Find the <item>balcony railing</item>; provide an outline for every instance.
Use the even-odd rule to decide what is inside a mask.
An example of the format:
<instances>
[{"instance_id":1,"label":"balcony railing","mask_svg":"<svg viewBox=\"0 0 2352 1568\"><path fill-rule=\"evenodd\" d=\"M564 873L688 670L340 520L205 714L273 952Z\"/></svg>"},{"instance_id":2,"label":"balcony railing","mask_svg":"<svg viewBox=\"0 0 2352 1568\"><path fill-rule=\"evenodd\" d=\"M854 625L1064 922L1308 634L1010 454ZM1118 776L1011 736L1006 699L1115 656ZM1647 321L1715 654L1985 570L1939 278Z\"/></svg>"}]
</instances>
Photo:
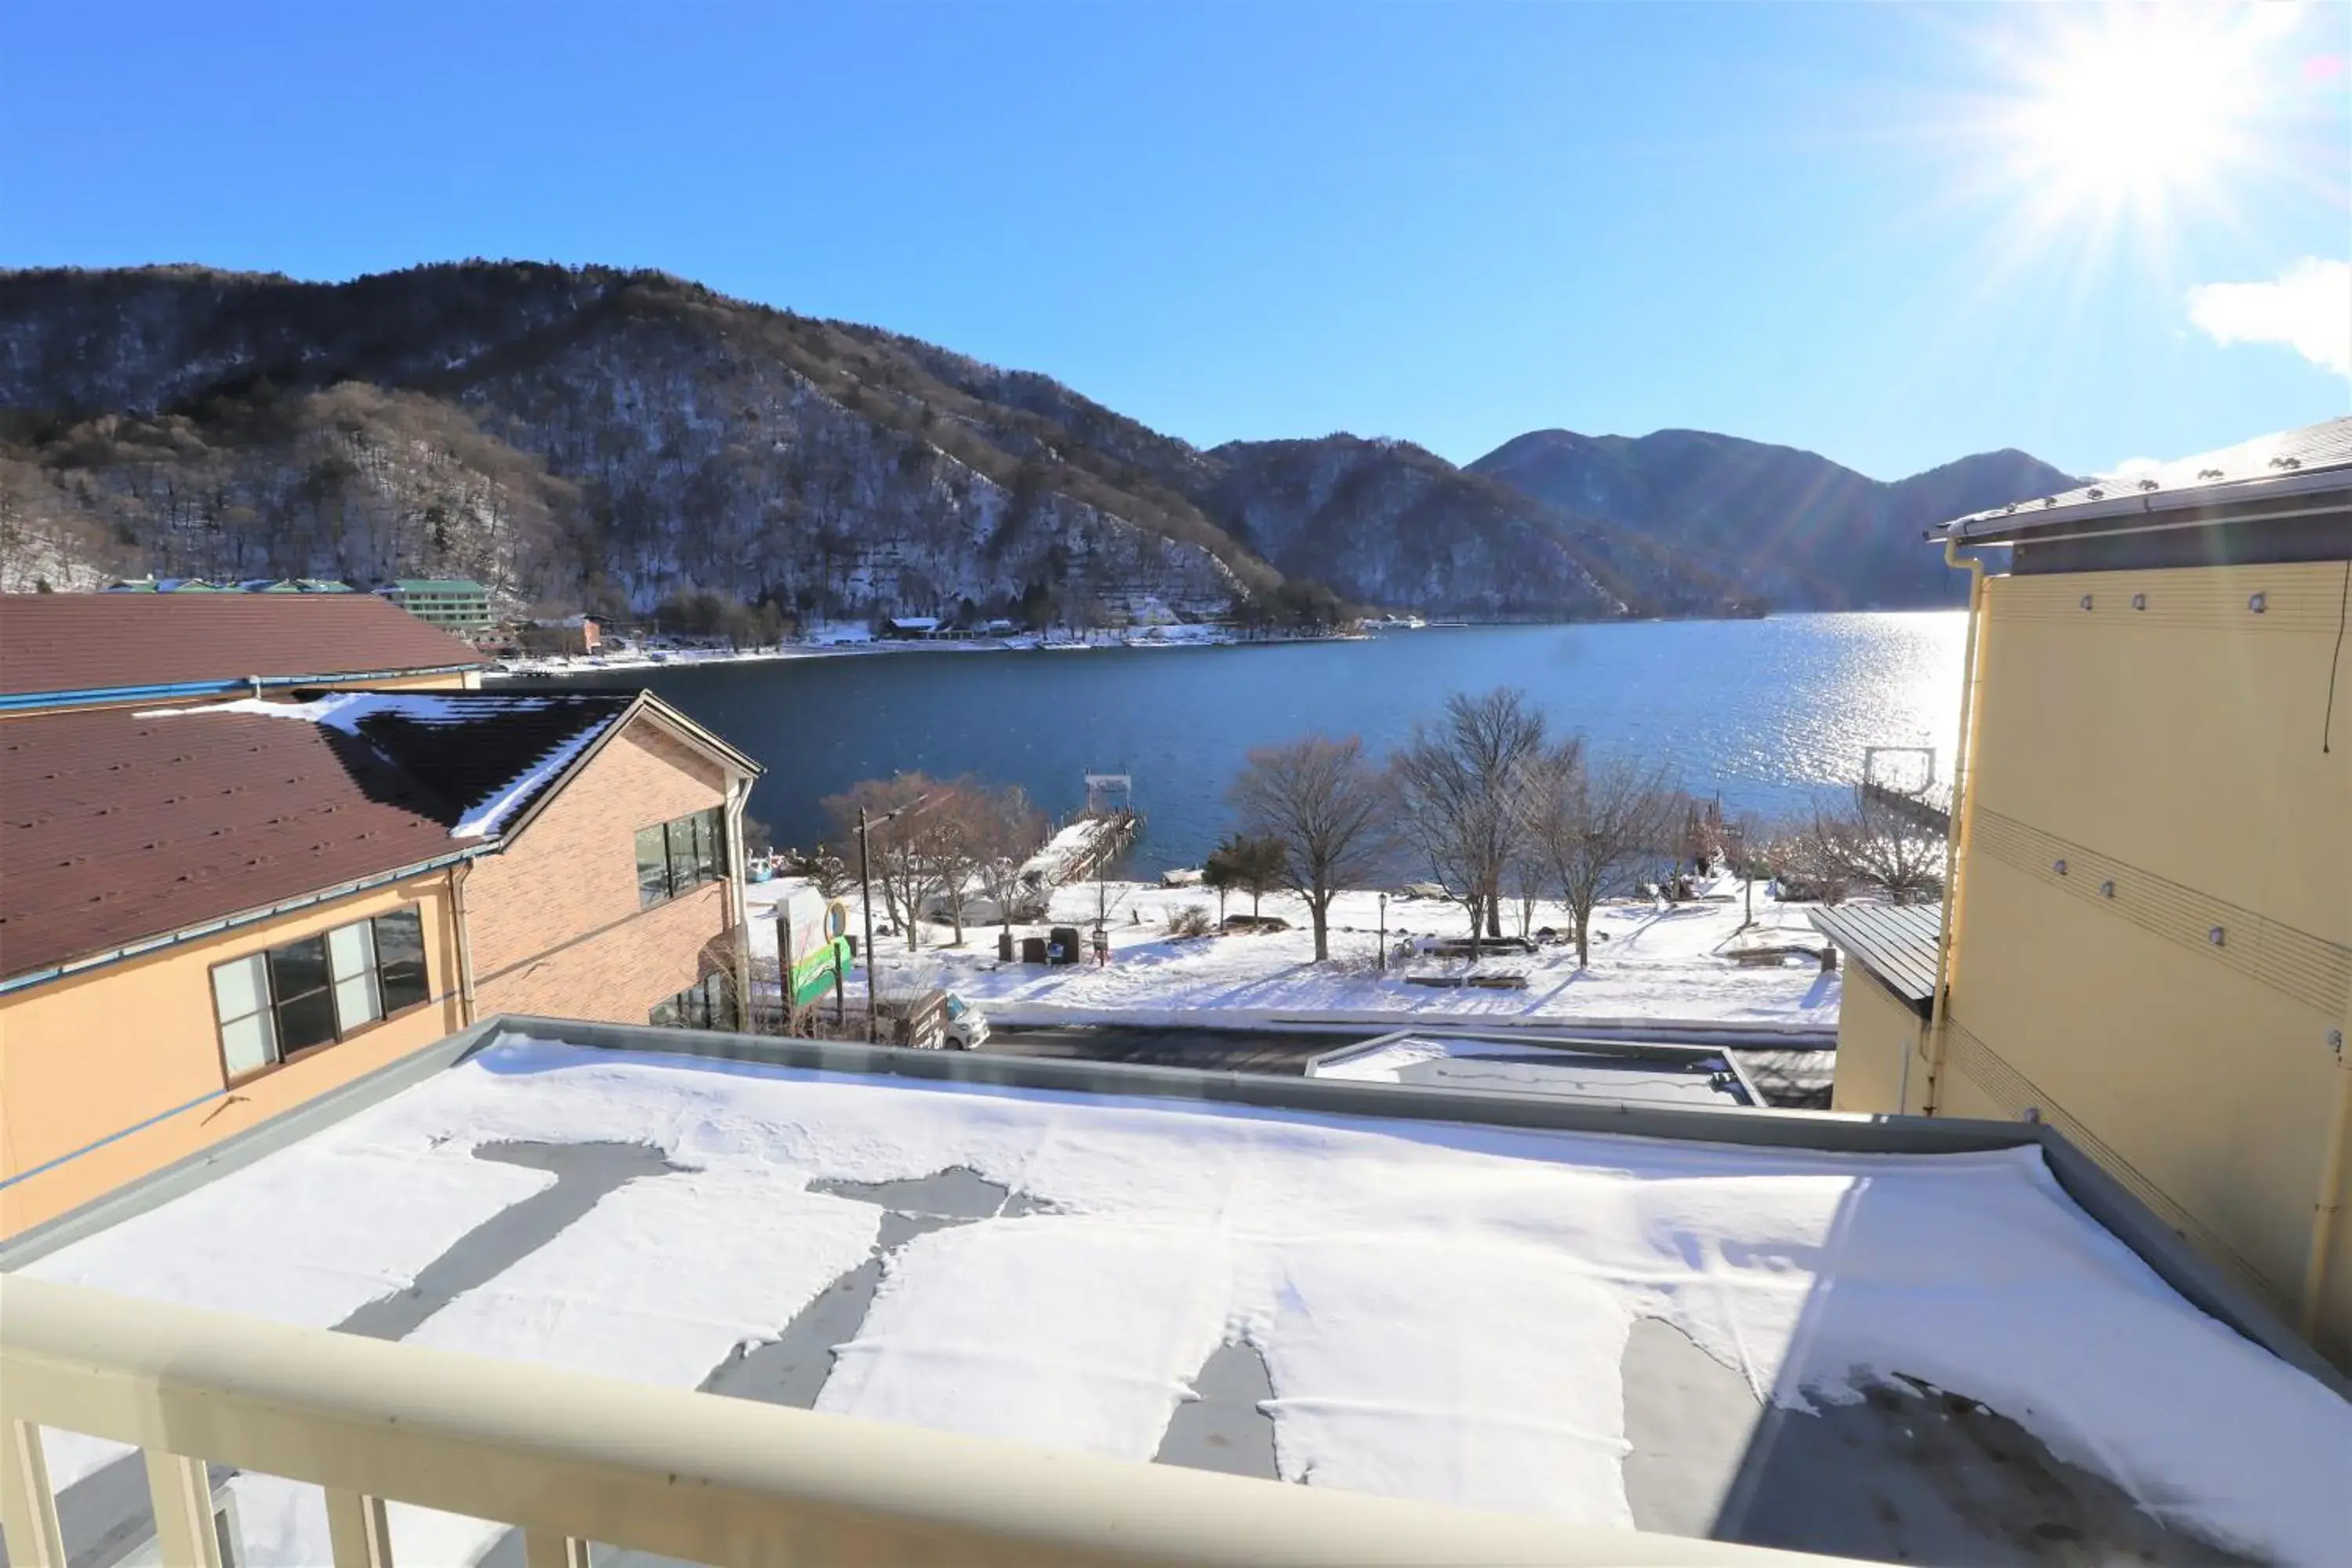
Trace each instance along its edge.
<instances>
[{"instance_id":1,"label":"balcony railing","mask_svg":"<svg viewBox=\"0 0 2352 1568\"><path fill-rule=\"evenodd\" d=\"M221 1568L206 1461L317 1484L324 1489L336 1568L392 1568L386 1499L506 1523L523 1530L530 1568L585 1568L591 1542L717 1564L1676 1564L1756 1568L1826 1560L1765 1549L1496 1515L1155 1465L1128 1463L818 1414L165 1305L22 1276L0 1276L0 1511L12 1568L67 1568L39 1434L47 1426L142 1447L163 1562Z\"/></svg>"}]
</instances>

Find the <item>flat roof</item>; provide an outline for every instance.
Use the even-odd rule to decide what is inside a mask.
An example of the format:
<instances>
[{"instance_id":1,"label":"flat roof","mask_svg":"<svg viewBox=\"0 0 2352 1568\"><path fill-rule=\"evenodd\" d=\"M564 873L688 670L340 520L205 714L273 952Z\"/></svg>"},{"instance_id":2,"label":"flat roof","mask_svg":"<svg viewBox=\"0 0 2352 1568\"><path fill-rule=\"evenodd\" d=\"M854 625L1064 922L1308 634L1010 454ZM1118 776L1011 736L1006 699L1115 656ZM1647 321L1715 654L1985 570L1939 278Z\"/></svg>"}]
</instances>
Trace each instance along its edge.
<instances>
[{"instance_id":1,"label":"flat roof","mask_svg":"<svg viewBox=\"0 0 2352 1568\"><path fill-rule=\"evenodd\" d=\"M2057 494L1965 515L1931 531L1929 537L1983 542L2030 542L2038 534L2072 530L2090 522L2127 530L2135 520L2221 522L2292 504L2294 497L2352 489L2352 416L2259 437L2242 443L2088 483Z\"/></svg>"},{"instance_id":2,"label":"flat roof","mask_svg":"<svg viewBox=\"0 0 2352 1568\"><path fill-rule=\"evenodd\" d=\"M1595 1522L1915 1562L2324 1560L2339 1541L2352 1403L2240 1331L2273 1331L2047 1128L1647 1107L503 1018L0 1249L0 1267L130 1294L814 1409L1098 1454ZM106 1510L142 1507L137 1456L116 1444L58 1434L48 1454L69 1536L122 1526ZM325 1561L325 1518L315 1489L247 1474L228 1479L247 1536L286 1561ZM499 1547L501 1527L394 1506L399 1558L469 1563Z\"/></svg>"},{"instance_id":3,"label":"flat roof","mask_svg":"<svg viewBox=\"0 0 2352 1568\"><path fill-rule=\"evenodd\" d=\"M1643 1044L1536 1034L1516 1029L1501 1034L1426 1029L1400 1031L1315 1057L1306 1066L1307 1076L1602 1101L1724 1108L1764 1104L1728 1052L1716 1047Z\"/></svg>"},{"instance_id":4,"label":"flat roof","mask_svg":"<svg viewBox=\"0 0 2352 1568\"><path fill-rule=\"evenodd\" d=\"M1942 904L1938 903L1901 905L1843 905L1814 909L1808 913L1812 925L1886 987L1925 1016L1931 1009L1935 992L1941 932Z\"/></svg>"}]
</instances>

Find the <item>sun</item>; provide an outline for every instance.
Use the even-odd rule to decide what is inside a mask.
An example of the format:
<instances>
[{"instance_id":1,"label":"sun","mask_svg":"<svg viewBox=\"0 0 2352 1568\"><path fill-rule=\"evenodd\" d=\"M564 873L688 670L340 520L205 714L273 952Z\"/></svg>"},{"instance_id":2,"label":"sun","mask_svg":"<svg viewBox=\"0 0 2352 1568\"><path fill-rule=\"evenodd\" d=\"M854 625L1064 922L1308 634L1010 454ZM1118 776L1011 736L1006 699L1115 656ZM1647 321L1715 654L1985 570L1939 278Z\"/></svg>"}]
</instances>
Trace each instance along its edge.
<instances>
[{"instance_id":1,"label":"sun","mask_svg":"<svg viewBox=\"0 0 2352 1568\"><path fill-rule=\"evenodd\" d=\"M2230 13L2201 6L2136 5L2105 8L2092 24L2053 36L2029 72L2010 132L2022 173L2044 199L2070 205L2163 207L2211 187L2238 155L2255 75L2242 29L2229 27Z\"/></svg>"}]
</instances>

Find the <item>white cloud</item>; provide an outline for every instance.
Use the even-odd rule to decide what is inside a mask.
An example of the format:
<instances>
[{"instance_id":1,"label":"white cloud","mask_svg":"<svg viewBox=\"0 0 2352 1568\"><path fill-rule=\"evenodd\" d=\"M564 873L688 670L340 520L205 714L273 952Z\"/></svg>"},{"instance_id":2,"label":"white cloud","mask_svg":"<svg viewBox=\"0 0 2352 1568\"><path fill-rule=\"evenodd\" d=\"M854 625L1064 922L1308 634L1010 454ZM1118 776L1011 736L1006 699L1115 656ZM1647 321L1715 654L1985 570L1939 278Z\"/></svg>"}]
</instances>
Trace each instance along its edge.
<instances>
[{"instance_id":1,"label":"white cloud","mask_svg":"<svg viewBox=\"0 0 2352 1568\"><path fill-rule=\"evenodd\" d=\"M2220 343L2273 342L2290 346L2309 361L2344 374L2352 375L2352 263L2308 257L2290 265L2275 279L2264 282L2204 284L2189 290L2188 301L2190 321Z\"/></svg>"},{"instance_id":2,"label":"white cloud","mask_svg":"<svg viewBox=\"0 0 2352 1568\"><path fill-rule=\"evenodd\" d=\"M2134 481L2151 475L2165 466L2162 459L2147 457L2134 457L2120 461L2097 477L2113 481Z\"/></svg>"}]
</instances>

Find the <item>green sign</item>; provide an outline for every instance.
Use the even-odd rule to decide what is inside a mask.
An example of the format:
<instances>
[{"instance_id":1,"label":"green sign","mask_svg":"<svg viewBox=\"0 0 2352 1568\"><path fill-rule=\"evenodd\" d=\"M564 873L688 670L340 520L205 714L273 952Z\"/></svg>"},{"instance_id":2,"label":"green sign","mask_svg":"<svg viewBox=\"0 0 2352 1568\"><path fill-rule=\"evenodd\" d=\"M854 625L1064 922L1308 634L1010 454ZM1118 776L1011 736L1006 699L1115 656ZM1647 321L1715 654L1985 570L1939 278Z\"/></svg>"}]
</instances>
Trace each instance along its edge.
<instances>
[{"instance_id":1,"label":"green sign","mask_svg":"<svg viewBox=\"0 0 2352 1568\"><path fill-rule=\"evenodd\" d=\"M828 942L815 948L794 963L792 972L791 994L793 1005L802 1005L823 996L833 988L838 973L845 973L852 961L846 937L836 935Z\"/></svg>"}]
</instances>

